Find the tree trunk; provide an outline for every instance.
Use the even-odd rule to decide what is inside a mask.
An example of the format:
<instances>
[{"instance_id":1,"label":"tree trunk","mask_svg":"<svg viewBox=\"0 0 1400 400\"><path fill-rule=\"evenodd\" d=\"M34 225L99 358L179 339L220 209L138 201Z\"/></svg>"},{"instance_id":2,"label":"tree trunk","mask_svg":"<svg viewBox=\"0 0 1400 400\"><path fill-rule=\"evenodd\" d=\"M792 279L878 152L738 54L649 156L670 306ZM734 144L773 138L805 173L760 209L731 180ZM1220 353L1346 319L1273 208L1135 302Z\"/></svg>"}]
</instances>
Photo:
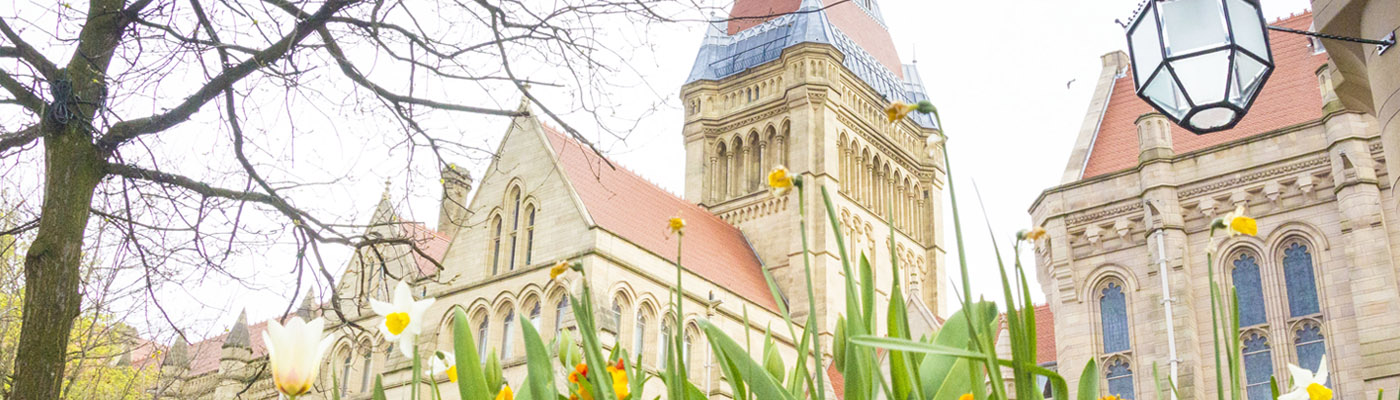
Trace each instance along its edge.
<instances>
[{"instance_id":1,"label":"tree trunk","mask_svg":"<svg viewBox=\"0 0 1400 400\"><path fill-rule=\"evenodd\" d=\"M21 330L14 370L11 400L46 400L60 398L66 351L74 318L78 315L81 302L79 267L81 263L85 229L95 188L105 175L101 155L92 141L92 135L76 122L65 126L53 123L47 119L44 123L45 157L45 187L38 232L25 257L25 295L23 305Z\"/></svg>"}]
</instances>

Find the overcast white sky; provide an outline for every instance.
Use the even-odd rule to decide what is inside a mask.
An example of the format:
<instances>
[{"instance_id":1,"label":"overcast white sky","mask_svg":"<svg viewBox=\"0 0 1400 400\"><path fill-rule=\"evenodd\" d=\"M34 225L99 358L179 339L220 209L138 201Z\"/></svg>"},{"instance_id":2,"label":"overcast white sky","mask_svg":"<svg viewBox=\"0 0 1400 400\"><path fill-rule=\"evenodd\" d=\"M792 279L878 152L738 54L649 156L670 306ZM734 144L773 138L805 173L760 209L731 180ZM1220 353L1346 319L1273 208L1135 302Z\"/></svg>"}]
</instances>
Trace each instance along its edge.
<instances>
[{"instance_id":1,"label":"overcast white sky","mask_svg":"<svg viewBox=\"0 0 1400 400\"><path fill-rule=\"evenodd\" d=\"M1113 20L1129 18L1137 0L959 0L877 0L904 62L916 59L930 97L940 110L948 137L963 209L974 294L992 299L1000 298L1000 284L991 247L972 184L978 183L996 239L1006 248L1014 232L1029 225L1028 206L1042 190L1057 184L1078 131L1100 67L1099 55L1125 48L1123 31ZM596 82L601 85L618 85L616 100L634 102L618 108L640 114L656 106L624 140L601 134L581 120L577 127L596 138L610 157L674 193L683 191L682 115L676 95L689 71L705 28L703 23L650 26L645 32L650 41L628 58L645 82ZM162 294L182 325L201 325L193 333L196 338L216 333L232 323L239 309L247 307L253 321L278 315L292 297L286 283L287 261L275 259L282 248L237 261L266 286L255 290L228 286L226 281L212 279L200 287L167 288ZM348 154L350 164L367 172L345 183L328 202L355 212L343 218L365 223L384 189L384 179L395 177L394 196L409 199L403 206L405 217L435 225L439 192L435 176L408 181L394 174L402 171L402 163L376 161L372 155ZM507 122L499 119L459 128L485 147L493 148ZM1306 10L1309 0L1262 0L1266 16L1270 20ZM513 107L515 96L498 96L477 104ZM342 265L349 254L344 250L325 255L332 265ZM479 177L485 160L463 160ZM151 311L130 317L152 323L161 320ZM945 232L952 233L951 210L945 210ZM540 91L548 98L564 98L570 93ZM1037 284L1032 283L1037 302L1044 301ZM949 278L958 280L956 266L950 263ZM635 46L630 39L620 38L619 47ZM332 145L327 151L344 151L346 144ZM947 260L954 263L958 255L950 253ZM951 236L945 244L955 250Z\"/></svg>"}]
</instances>

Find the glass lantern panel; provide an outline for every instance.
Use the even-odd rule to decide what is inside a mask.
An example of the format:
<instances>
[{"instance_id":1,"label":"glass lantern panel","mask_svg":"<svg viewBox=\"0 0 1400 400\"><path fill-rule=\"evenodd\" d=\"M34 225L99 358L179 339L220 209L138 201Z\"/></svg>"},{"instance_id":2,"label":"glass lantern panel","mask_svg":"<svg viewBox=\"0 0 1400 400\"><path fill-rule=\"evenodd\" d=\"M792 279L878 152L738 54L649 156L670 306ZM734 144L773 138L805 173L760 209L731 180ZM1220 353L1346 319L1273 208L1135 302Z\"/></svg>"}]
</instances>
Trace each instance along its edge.
<instances>
[{"instance_id":1,"label":"glass lantern panel","mask_svg":"<svg viewBox=\"0 0 1400 400\"><path fill-rule=\"evenodd\" d=\"M1157 22L1155 7L1145 6L1142 14L1138 16L1132 29L1129 34L1133 60L1132 64L1137 83L1145 85L1146 80L1150 78L1151 72L1157 69L1162 59L1162 51Z\"/></svg>"},{"instance_id":2,"label":"glass lantern panel","mask_svg":"<svg viewBox=\"0 0 1400 400\"><path fill-rule=\"evenodd\" d=\"M1232 109L1222 106L1216 106L1207 108L1196 112L1186 123L1199 129L1211 129L1221 127L1233 121L1237 113Z\"/></svg>"},{"instance_id":3,"label":"glass lantern panel","mask_svg":"<svg viewBox=\"0 0 1400 400\"><path fill-rule=\"evenodd\" d=\"M1230 102L1242 108L1247 104L1251 102L1262 82L1262 76L1265 71L1265 66L1254 58L1237 51L1234 55L1234 70L1230 76Z\"/></svg>"},{"instance_id":4,"label":"glass lantern panel","mask_svg":"<svg viewBox=\"0 0 1400 400\"><path fill-rule=\"evenodd\" d=\"M1229 19L1235 43L1257 56L1266 59L1269 55L1269 51L1265 41L1265 31L1259 9L1255 5L1243 0L1225 0L1229 15Z\"/></svg>"},{"instance_id":5,"label":"glass lantern panel","mask_svg":"<svg viewBox=\"0 0 1400 400\"><path fill-rule=\"evenodd\" d=\"M1189 106L1180 90L1177 86L1170 70L1161 67L1161 71L1152 80L1145 84L1142 94L1146 96L1156 105L1176 119L1182 118Z\"/></svg>"},{"instance_id":6,"label":"glass lantern panel","mask_svg":"<svg viewBox=\"0 0 1400 400\"><path fill-rule=\"evenodd\" d=\"M1191 102L1197 105L1219 102L1223 100L1226 94L1226 85L1229 75L1229 50L1223 50L1194 56L1170 62L1171 69L1178 77Z\"/></svg>"},{"instance_id":7,"label":"glass lantern panel","mask_svg":"<svg viewBox=\"0 0 1400 400\"><path fill-rule=\"evenodd\" d=\"M1228 43L1228 37L1226 32L1222 5L1219 0L1178 0L1158 3L1162 18L1161 17L1167 56L1180 55Z\"/></svg>"}]
</instances>

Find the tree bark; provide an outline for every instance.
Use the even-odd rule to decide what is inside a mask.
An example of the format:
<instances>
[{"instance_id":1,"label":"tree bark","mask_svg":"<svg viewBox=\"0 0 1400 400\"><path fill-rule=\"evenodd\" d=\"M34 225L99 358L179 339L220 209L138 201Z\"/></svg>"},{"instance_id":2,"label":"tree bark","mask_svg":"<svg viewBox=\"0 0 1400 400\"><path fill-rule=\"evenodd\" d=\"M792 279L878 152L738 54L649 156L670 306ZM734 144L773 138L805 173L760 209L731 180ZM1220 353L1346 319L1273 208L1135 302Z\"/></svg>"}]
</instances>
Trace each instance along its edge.
<instances>
[{"instance_id":1,"label":"tree bark","mask_svg":"<svg viewBox=\"0 0 1400 400\"><path fill-rule=\"evenodd\" d=\"M68 341L73 321L80 309L79 273L85 229L89 218L89 210L96 186L104 177L102 158L89 133L82 128L71 126L61 126L45 120L45 185L42 213L37 234L25 257L25 296L23 305L21 331L14 371L11 400L41 400L56 399L60 396Z\"/></svg>"}]
</instances>

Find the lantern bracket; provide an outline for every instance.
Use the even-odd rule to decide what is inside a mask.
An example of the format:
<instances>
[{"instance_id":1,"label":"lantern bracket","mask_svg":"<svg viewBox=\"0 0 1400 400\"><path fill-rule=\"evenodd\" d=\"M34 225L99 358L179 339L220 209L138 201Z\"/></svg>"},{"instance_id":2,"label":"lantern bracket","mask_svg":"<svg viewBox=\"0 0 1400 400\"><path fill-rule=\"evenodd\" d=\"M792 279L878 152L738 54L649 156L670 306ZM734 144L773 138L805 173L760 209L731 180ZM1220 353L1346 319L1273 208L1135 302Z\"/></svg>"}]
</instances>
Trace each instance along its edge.
<instances>
[{"instance_id":1,"label":"lantern bracket","mask_svg":"<svg viewBox=\"0 0 1400 400\"><path fill-rule=\"evenodd\" d=\"M1396 44L1396 34L1393 30L1388 36L1380 40L1357 38L1327 34L1323 33L1292 29L1274 25L1269 25L1268 29L1282 32L1305 35L1324 39L1344 41L1359 43L1377 45L1378 54L1384 54L1388 49Z\"/></svg>"}]
</instances>

